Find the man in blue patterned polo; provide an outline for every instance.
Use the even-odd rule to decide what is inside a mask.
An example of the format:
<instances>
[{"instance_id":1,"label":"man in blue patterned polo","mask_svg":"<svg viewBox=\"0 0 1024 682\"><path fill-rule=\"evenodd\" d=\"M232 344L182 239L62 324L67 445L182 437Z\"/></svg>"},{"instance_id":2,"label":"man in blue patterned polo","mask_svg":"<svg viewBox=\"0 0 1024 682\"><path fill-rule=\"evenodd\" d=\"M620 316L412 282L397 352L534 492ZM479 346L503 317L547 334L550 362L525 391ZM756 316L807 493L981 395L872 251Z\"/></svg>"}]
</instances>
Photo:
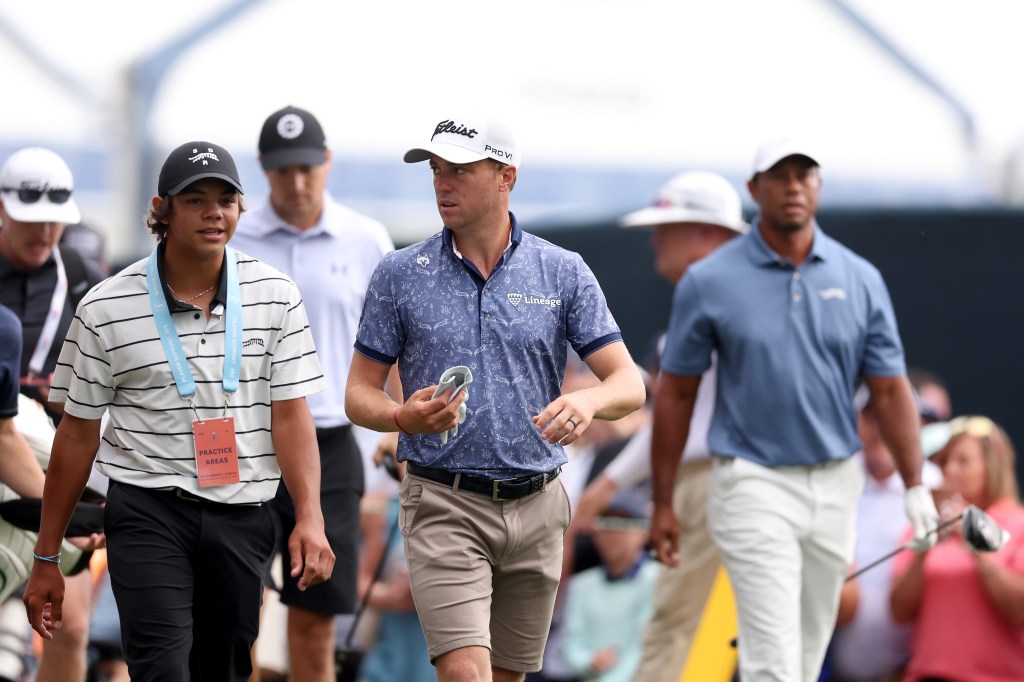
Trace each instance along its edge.
<instances>
[{"instance_id":1,"label":"man in blue patterned polo","mask_svg":"<svg viewBox=\"0 0 1024 682\"><path fill-rule=\"evenodd\" d=\"M385 256L372 276L366 296L347 387L346 409L352 422L379 431L399 431L398 460L408 462L408 476L402 483L400 517L415 602L439 679L514 681L540 668L561 567L562 535L569 523L569 502L557 474L567 458L562 448L578 439L594 419L618 419L643 405L644 387L594 275L580 257L523 231L508 206L521 161L519 149L509 130L497 121L466 116L437 122L429 143L404 154L406 163L429 161L438 209L444 224L442 231L419 243ZM560 389L570 344L601 380L598 386L562 395ZM434 396L440 377L455 366L473 377L469 389L456 387ZM395 403L383 389L389 369L397 360L405 403Z\"/></svg>"}]
</instances>

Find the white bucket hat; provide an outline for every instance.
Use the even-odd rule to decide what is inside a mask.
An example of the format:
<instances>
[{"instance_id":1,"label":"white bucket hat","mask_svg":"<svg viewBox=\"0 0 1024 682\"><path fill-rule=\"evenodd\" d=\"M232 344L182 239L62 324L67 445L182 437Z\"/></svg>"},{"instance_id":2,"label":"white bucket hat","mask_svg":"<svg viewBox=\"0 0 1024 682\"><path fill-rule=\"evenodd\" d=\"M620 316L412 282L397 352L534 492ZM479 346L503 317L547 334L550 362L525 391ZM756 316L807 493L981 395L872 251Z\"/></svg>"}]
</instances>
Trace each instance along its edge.
<instances>
[{"instance_id":1,"label":"white bucket hat","mask_svg":"<svg viewBox=\"0 0 1024 682\"><path fill-rule=\"evenodd\" d=\"M749 231L749 225L743 221L741 200L735 188L723 177L715 173L703 171L690 171L676 175L660 188L651 206L630 213L620 218L620 225L624 228L650 228L661 224L687 222L705 223L721 226L743 234Z\"/></svg>"}]
</instances>

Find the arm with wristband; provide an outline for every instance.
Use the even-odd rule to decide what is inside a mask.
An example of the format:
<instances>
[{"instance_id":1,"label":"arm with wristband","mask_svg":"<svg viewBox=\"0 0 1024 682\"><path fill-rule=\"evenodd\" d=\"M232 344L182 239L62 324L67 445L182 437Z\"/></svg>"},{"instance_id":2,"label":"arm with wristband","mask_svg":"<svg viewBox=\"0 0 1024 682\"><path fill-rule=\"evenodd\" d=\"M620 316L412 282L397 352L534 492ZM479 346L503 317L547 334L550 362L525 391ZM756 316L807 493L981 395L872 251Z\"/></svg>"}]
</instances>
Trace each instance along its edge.
<instances>
[{"instance_id":1,"label":"arm with wristband","mask_svg":"<svg viewBox=\"0 0 1024 682\"><path fill-rule=\"evenodd\" d=\"M448 391L435 397L436 386L424 387L412 393L405 402L400 404L390 397L385 389L390 366L355 352L347 381L345 407L347 416L355 424L380 432L399 432L405 435L440 433L457 427L461 407L466 398L464 390L449 402Z\"/></svg>"},{"instance_id":2,"label":"arm with wristband","mask_svg":"<svg viewBox=\"0 0 1024 682\"><path fill-rule=\"evenodd\" d=\"M23 598L31 625L44 639L53 639L52 629L60 629L64 591L64 579L59 566L60 549L62 540L73 510L88 480L100 439L100 422L66 414L57 429L44 489L41 524L34 553L35 561Z\"/></svg>"}]
</instances>

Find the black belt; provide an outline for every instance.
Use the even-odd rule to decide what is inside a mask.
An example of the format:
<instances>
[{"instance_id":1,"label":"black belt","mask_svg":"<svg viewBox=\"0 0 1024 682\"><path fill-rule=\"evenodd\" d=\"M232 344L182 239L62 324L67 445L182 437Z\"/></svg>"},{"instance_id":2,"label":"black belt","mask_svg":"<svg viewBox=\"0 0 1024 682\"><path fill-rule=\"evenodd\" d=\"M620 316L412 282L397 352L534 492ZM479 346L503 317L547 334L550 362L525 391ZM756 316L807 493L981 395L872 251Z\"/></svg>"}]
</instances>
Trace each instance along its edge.
<instances>
[{"instance_id":1,"label":"black belt","mask_svg":"<svg viewBox=\"0 0 1024 682\"><path fill-rule=\"evenodd\" d=\"M458 476L458 489L488 496L494 501L515 500L543 490L548 482L557 478L560 473L560 467L552 471L529 476L505 479L494 479L441 469L425 467L409 461L408 472L412 475L453 487Z\"/></svg>"},{"instance_id":2,"label":"black belt","mask_svg":"<svg viewBox=\"0 0 1024 682\"><path fill-rule=\"evenodd\" d=\"M190 502L203 504L220 507L258 507L262 506L263 502L241 503L228 503L211 500L197 495L181 488L176 487L170 488L148 488L118 481L111 479L109 482L109 488L120 486L137 489L149 494L172 495L179 499Z\"/></svg>"},{"instance_id":3,"label":"black belt","mask_svg":"<svg viewBox=\"0 0 1024 682\"><path fill-rule=\"evenodd\" d=\"M262 506L262 502L244 503L228 503L211 500L197 495L181 488L173 488L172 490L177 498L190 502L221 507L257 507Z\"/></svg>"}]
</instances>

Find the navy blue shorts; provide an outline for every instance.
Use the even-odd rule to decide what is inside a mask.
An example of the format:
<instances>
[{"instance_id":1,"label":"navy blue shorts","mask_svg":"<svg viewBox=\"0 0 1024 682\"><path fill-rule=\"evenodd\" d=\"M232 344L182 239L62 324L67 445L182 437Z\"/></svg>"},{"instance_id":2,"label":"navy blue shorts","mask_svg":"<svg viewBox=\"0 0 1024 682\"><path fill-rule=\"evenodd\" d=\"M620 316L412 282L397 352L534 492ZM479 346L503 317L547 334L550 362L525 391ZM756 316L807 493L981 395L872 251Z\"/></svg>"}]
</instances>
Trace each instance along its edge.
<instances>
[{"instance_id":1,"label":"navy blue shorts","mask_svg":"<svg viewBox=\"0 0 1024 682\"><path fill-rule=\"evenodd\" d=\"M321 462L321 505L324 517L326 535L337 560L330 580L309 588L303 592L298 590L296 578L291 578L287 543L295 523L294 505L283 481L269 507L274 514L278 535L278 550L281 554L283 573L282 584L279 588L281 602L287 606L300 608L317 613L334 615L354 613L356 605L356 586L360 537L360 501L363 494L364 474L361 454L349 425L316 430Z\"/></svg>"}]
</instances>

